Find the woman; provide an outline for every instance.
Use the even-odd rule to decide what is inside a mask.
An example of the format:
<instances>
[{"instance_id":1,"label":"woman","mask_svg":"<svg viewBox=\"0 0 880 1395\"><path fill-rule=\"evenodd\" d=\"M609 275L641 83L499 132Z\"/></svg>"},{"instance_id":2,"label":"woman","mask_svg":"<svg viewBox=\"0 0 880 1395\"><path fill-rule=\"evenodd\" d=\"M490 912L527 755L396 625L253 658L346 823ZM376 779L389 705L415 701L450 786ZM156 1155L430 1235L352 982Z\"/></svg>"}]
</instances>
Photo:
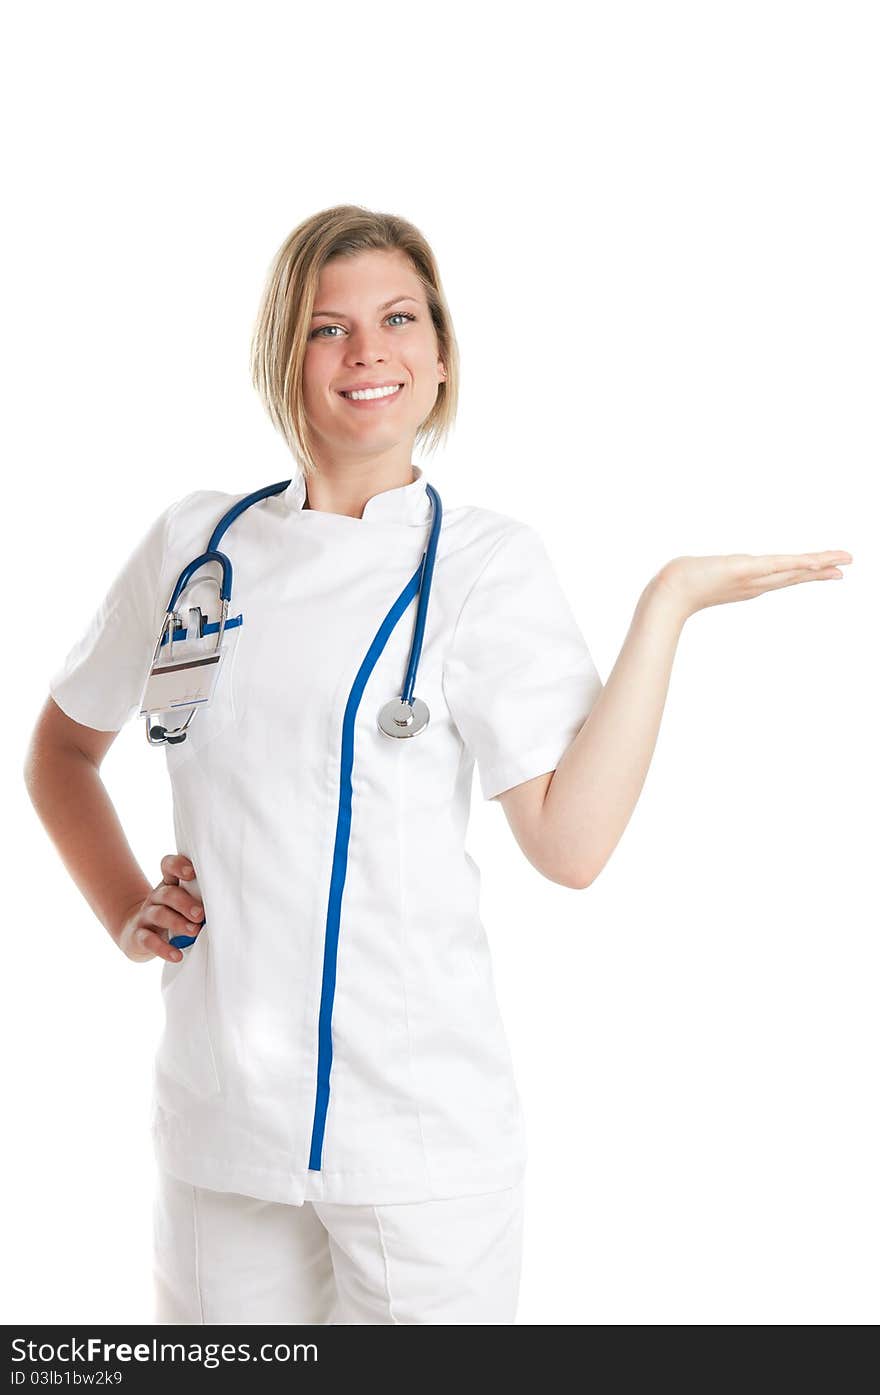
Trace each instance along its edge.
<instances>
[{"instance_id":1,"label":"woman","mask_svg":"<svg viewBox=\"0 0 880 1395\"><path fill-rule=\"evenodd\" d=\"M538 535L529 524L481 507L446 508L411 458L417 441L434 448L452 427L459 380L455 338L433 253L419 231L403 219L342 205L305 220L276 254L253 337L253 380L297 464L291 480L234 495L200 489L173 503L153 522L83 636L53 677L28 776L32 798L72 875L121 950L138 963L161 958L166 1022L156 1061L153 1124L158 1170L155 1216L157 1322L513 1323L519 1283L526 1150L521 1112L478 908L479 873L464 847L474 763L485 799L499 798L523 853L550 880L585 888L611 855L638 798L653 748L682 623L697 609L811 579L838 576L849 556L675 558L646 587L619 660L605 689ZM221 638L221 662L188 671L215 673L210 701L184 724L178 709L145 718L165 750L173 789L177 852L162 859L162 881L150 888L127 845L97 770L117 731L143 707L152 662L207 660ZM221 633L220 564L208 561L177 596L190 560L201 556L210 546L232 560L232 601ZM171 597L180 616L172 651L156 644Z\"/></svg>"}]
</instances>

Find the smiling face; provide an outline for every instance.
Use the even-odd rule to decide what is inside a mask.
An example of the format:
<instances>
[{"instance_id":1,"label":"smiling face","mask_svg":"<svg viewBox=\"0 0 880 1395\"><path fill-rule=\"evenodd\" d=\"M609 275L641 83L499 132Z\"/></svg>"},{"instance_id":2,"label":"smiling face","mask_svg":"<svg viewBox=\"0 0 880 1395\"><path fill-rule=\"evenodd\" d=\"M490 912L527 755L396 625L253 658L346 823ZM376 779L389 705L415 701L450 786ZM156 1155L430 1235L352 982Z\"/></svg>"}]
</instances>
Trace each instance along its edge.
<instances>
[{"instance_id":1,"label":"smiling face","mask_svg":"<svg viewBox=\"0 0 880 1395\"><path fill-rule=\"evenodd\" d=\"M348 463L378 458L408 464L417 431L432 409L446 372L439 356L437 338L420 280L407 256L398 250L371 250L352 257L341 257L326 264L320 272L303 371L304 405L314 441L313 452L319 465L328 462ZM357 401L342 394L363 385L390 385L397 390Z\"/></svg>"}]
</instances>

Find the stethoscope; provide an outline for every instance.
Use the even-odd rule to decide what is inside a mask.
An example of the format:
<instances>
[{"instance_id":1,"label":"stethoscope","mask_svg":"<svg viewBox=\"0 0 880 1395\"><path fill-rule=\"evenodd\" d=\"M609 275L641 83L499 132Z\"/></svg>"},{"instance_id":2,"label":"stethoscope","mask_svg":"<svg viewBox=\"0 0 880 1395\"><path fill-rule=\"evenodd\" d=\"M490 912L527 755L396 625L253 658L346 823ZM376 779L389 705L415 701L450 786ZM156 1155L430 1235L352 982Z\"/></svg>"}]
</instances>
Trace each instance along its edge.
<instances>
[{"instance_id":1,"label":"stethoscope","mask_svg":"<svg viewBox=\"0 0 880 1395\"><path fill-rule=\"evenodd\" d=\"M419 573L417 613L402 694L383 704L377 715L378 728L386 736L397 739L414 737L427 727L430 715L427 703L413 695L425 627L437 547L442 520L442 504L437 491L426 482L426 491L432 503L431 530ZM218 562L222 570L222 584L214 575L211 579L218 585L220 604L219 622L206 623L198 611L198 636L216 632L216 652L220 651L232 595L233 568L229 557L217 549L224 533L241 513L261 500L284 491L293 481L287 480L260 489L240 500L223 516L212 534L205 552L188 563L181 571L170 598L153 654L151 668L156 665L164 645L169 644L169 656L175 639L186 638L187 632L177 608L181 594L190 584L194 574L208 563ZM183 743L198 706L193 706L182 725L171 729L152 724L149 713L145 717L147 741L152 745Z\"/></svg>"}]
</instances>

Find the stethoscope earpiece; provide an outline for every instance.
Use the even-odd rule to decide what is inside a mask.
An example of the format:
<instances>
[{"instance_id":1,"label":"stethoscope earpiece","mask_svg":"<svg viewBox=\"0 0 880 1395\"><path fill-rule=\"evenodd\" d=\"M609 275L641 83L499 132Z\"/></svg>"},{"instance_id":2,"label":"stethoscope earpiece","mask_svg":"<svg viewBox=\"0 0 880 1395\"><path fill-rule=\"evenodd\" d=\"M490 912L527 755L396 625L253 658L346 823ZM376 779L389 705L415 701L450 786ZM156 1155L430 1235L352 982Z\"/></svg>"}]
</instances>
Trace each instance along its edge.
<instances>
[{"instance_id":1,"label":"stethoscope earpiece","mask_svg":"<svg viewBox=\"0 0 880 1395\"><path fill-rule=\"evenodd\" d=\"M182 731L176 735L171 735L167 733L167 729L159 725L149 728L149 740L151 744L178 744L186 740L186 732Z\"/></svg>"}]
</instances>

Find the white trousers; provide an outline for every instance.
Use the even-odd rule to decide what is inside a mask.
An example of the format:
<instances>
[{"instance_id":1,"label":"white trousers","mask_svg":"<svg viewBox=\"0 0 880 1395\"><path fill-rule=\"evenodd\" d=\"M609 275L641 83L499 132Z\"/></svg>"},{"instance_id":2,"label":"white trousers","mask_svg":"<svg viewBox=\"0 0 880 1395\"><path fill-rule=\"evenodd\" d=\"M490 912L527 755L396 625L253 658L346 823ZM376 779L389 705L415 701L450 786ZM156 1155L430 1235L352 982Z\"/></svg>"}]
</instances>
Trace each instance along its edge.
<instances>
[{"instance_id":1,"label":"white trousers","mask_svg":"<svg viewBox=\"0 0 880 1395\"><path fill-rule=\"evenodd\" d=\"M179 1179L159 1167L154 1204L155 1322L177 1324L511 1324L515 1321L521 1270L524 1183L499 1191L449 1199L375 1205L311 1202L298 1206L202 1188Z\"/></svg>"}]
</instances>

